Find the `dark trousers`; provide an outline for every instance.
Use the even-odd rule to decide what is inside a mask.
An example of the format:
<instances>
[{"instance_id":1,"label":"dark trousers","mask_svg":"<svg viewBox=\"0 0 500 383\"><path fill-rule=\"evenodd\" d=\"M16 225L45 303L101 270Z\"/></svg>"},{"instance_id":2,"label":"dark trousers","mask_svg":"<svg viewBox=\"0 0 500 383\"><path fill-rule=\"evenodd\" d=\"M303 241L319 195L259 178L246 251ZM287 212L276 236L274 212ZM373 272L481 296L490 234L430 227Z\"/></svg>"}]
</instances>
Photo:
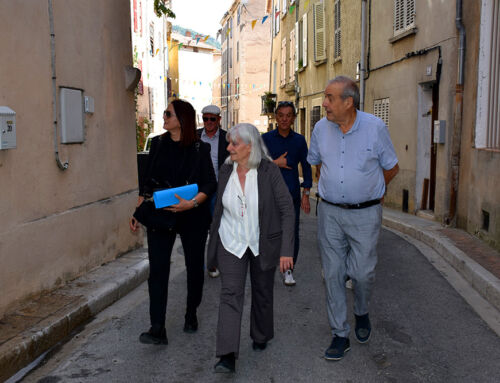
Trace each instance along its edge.
<instances>
[{"instance_id":1,"label":"dark trousers","mask_svg":"<svg viewBox=\"0 0 500 383\"><path fill-rule=\"evenodd\" d=\"M218 264L221 275L221 289L216 349L216 356L221 356L233 352L238 356L239 350L241 327L241 322L243 310L247 269L250 264L250 273L252 297L250 325L250 336L256 342L263 343L272 339L274 335L273 318L273 292L275 268L265 271L261 269L257 257L248 249L241 259L226 251L219 239L218 244Z\"/></svg>"},{"instance_id":2,"label":"dark trousers","mask_svg":"<svg viewBox=\"0 0 500 383\"><path fill-rule=\"evenodd\" d=\"M147 232L149 262L150 264L150 272L148 280L150 303L150 314L151 326L157 328L163 328L165 325L165 321L168 293L168 283L169 279L171 255L177 232L179 233L184 252L185 262L187 274L187 298L186 313L195 313L197 308L201 304L204 279L204 253L207 236L207 229L194 226L190 228L183 228L166 232L149 230Z\"/></svg>"},{"instance_id":3,"label":"dark trousers","mask_svg":"<svg viewBox=\"0 0 500 383\"><path fill-rule=\"evenodd\" d=\"M300 245L299 234L300 212L301 203L301 199L298 199L293 201L294 205L295 215L295 240L294 245L293 264L295 268L295 264L296 266L299 250Z\"/></svg>"}]
</instances>

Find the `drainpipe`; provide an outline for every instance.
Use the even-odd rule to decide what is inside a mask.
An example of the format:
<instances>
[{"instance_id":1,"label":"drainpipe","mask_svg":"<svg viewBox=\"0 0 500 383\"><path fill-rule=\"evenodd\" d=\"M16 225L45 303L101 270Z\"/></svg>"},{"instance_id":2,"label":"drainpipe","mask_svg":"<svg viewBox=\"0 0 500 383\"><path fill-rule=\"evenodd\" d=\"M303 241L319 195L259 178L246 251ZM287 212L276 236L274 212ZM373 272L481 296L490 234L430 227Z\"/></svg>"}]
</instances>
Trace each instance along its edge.
<instances>
[{"instance_id":1,"label":"drainpipe","mask_svg":"<svg viewBox=\"0 0 500 383\"><path fill-rule=\"evenodd\" d=\"M56 78L55 55L55 36L54 29L53 6L53 0L48 0L49 21L50 25L51 52L51 61L52 79L53 101L53 114L54 136L54 149L56 162L59 168L64 171L68 168L69 164L68 162L62 163L59 156L58 145L58 134L57 107L57 91Z\"/></svg>"},{"instance_id":2,"label":"drainpipe","mask_svg":"<svg viewBox=\"0 0 500 383\"><path fill-rule=\"evenodd\" d=\"M366 23L366 6L367 0L362 0L361 5L361 42L360 65L360 101L359 110L363 111L364 109L365 80L365 74L366 70L365 63L365 59L366 53L365 55Z\"/></svg>"},{"instance_id":3,"label":"drainpipe","mask_svg":"<svg viewBox=\"0 0 500 383\"><path fill-rule=\"evenodd\" d=\"M462 0L456 0L456 27L459 33L458 64L457 82L456 87L454 128L452 136L451 149L451 179L449 213L445 220L445 224L456 226L456 221L457 198L459 182L460 160L461 135L462 129L463 94L464 80L465 46L466 33L462 20Z\"/></svg>"}]
</instances>

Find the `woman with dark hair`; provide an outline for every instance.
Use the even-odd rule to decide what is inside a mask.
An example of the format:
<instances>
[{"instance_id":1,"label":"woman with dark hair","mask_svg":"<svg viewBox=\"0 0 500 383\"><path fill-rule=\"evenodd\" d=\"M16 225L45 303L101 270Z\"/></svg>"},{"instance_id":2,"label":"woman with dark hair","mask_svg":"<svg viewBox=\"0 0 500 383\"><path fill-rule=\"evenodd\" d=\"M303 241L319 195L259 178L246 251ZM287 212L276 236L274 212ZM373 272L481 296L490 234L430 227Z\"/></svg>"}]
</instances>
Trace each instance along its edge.
<instances>
[{"instance_id":1,"label":"woman with dark hair","mask_svg":"<svg viewBox=\"0 0 500 383\"><path fill-rule=\"evenodd\" d=\"M211 218L208 201L216 188L216 180L210 156L210 146L200 141L196 134L196 113L191 104L181 100L173 100L164 112L164 129L168 132L153 138L148 158L148 162L144 185L139 192L138 206L156 190L197 183L199 192L193 199L187 200L176 195L180 202L164 209L173 213L175 224L169 229L147 228L148 251L150 267L150 273L148 281L150 304L150 314L151 328L140 335L140 342L150 344L168 344L165 324L171 252L177 235L179 233L184 252L187 275L187 304L185 317L184 332L193 333L198 329L196 310L201 302L204 279L204 250ZM133 216L130 221L131 230L135 232L140 224Z\"/></svg>"}]
</instances>

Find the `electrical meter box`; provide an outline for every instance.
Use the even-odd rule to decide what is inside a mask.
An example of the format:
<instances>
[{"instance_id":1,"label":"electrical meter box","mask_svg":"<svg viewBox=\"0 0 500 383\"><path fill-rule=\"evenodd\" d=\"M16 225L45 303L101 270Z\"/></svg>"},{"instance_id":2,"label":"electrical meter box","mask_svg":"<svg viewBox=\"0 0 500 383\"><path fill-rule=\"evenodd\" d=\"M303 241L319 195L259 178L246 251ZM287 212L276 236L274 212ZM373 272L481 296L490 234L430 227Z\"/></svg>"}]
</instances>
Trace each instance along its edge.
<instances>
[{"instance_id":1,"label":"electrical meter box","mask_svg":"<svg viewBox=\"0 0 500 383\"><path fill-rule=\"evenodd\" d=\"M16 114L13 110L6 106L0 106L0 150L16 148Z\"/></svg>"},{"instance_id":2,"label":"electrical meter box","mask_svg":"<svg viewBox=\"0 0 500 383\"><path fill-rule=\"evenodd\" d=\"M444 120L435 120L434 123L434 133L433 142L439 144L444 144L445 142L446 128L446 121Z\"/></svg>"}]
</instances>

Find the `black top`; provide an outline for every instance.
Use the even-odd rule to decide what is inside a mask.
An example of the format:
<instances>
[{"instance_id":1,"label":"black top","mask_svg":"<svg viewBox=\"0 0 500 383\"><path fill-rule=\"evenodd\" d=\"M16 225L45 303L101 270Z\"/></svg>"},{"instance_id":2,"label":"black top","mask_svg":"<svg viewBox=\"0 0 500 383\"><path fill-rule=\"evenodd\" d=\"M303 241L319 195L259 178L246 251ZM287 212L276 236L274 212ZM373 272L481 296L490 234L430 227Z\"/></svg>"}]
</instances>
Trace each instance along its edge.
<instances>
[{"instance_id":1,"label":"black top","mask_svg":"<svg viewBox=\"0 0 500 383\"><path fill-rule=\"evenodd\" d=\"M159 136L153 138L148 158L148 163L146 167L146 174L143 188L139 192L140 196L150 197L154 191L172 187L176 187L196 183L199 191L205 193L209 198L198 207L178 214L179 221L184 221L188 220L195 224L197 220L207 224L210 220L209 202L211 195L215 192L217 183L210 155L210 145L198 140L190 146L186 147L181 146L180 142L176 142L171 139L169 131Z\"/></svg>"}]
</instances>

